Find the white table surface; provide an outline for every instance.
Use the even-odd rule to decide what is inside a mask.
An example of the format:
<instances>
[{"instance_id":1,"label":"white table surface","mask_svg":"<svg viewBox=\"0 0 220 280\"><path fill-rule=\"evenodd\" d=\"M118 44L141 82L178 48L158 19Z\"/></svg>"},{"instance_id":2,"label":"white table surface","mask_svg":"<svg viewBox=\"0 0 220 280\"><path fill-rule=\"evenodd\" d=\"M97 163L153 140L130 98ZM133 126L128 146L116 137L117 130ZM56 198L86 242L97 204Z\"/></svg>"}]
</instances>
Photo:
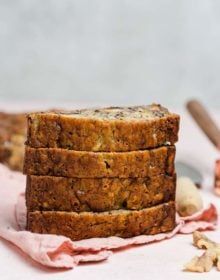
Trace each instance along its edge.
<instances>
[{"instance_id":1,"label":"white table surface","mask_svg":"<svg viewBox=\"0 0 220 280\"><path fill-rule=\"evenodd\" d=\"M12 280L17 279L28 280L32 279L36 280L41 279L59 279L64 280L68 279L81 280L106 279L104 280L117 279L178 279L215 279L220 276L214 267L211 272L202 274L182 272L183 265L195 255L203 253L192 246L192 234L189 235L178 235L171 239L153 244L134 247L130 249L118 251L106 261L100 263L79 265L75 269L69 270L60 270L44 268L31 260L23 257L23 253L12 245L0 239L0 280ZM177 146L177 158L190 163L198 168L206 178L204 183L203 192L204 200L211 201L220 207L220 198L216 197L212 192L213 188L212 184L214 161L220 156L212 145L200 131L188 115L184 112L181 114L182 118L181 123L180 140ZM208 236L220 242L220 230L213 232L207 232ZM220 114L214 114L215 119L220 121Z\"/></svg>"}]
</instances>

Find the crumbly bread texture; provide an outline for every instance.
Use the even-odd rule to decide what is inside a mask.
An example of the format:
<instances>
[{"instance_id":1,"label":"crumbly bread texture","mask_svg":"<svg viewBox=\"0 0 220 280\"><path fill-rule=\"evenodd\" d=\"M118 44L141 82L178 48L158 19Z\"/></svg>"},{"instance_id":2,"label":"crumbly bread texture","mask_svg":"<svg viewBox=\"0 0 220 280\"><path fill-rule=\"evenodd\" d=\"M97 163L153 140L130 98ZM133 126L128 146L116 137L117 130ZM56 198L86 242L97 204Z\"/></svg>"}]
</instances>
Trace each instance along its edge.
<instances>
[{"instance_id":1,"label":"crumbly bread texture","mask_svg":"<svg viewBox=\"0 0 220 280\"><path fill-rule=\"evenodd\" d=\"M157 147L168 143L172 145L178 140L179 120L179 116L171 113L165 108L157 104L154 104L146 106L126 107L114 107L98 109L90 109L78 110L67 112L59 112L33 113L28 116L28 132L26 144L34 148L62 148L80 151L99 151L103 152L126 151L132 151Z\"/></svg>"},{"instance_id":2,"label":"crumbly bread texture","mask_svg":"<svg viewBox=\"0 0 220 280\"><path fill-rule=\"evenodd\" d=\"M25 114L13 114L0 112L0 162L6 165L13 170L22 171L23 167L24 149L24 144L26 137L26 118Z\"/></svg>"},{"instance_id":3,"label":"crumbly bread texture","mask_svg":"<svg viewBox=\"0 0 220 280\"><path fill-rule=\"evenodd\" d=\"M26 201L28 211L34 211L38 210L43 211L53 210L58 211L66 211L81 212L88 211L101 212L121 209L138 210L160 204L171 200L175 200L176 175L173 176L161 175L149 178L128 178L124 179L116 178L103 178L89 179L71 178L42 176L27 176Z\"/></svg>"},{"instance_id":4,"label":"crumbly bread texture","mask_svg":"<svg viewBox=\"0 0 220 280\"><path fill-rule=\"evenodd\" d=\"M146 235L151 234L155 234L170 231L175 227L175 202L169 202L152 207L137 211L133 210L119 210L108 212L95 213L93 212L83 212L79 213L73 212L64 212L48 211L42 212L38 211L32 212L28 212L27 229L33 232L38 233L63 235L68 237L73 240L78 240L96 237L102 237L117 236L125 238L144 234Z\"/></svg>"},{"instance_id":5,"label":"crumbly bread texture","mask_svg":"<svg viewBox=\"0 0 220 280\"><path fill-rule=\"evenodd\" d=\"M115 152L111 153L74 151L70 150L51 148L34 148L26 147L24 166L24 173L30 175L46 175L76 178L93 178L114 177L125 178L150 177L161 174L174 175L174 170L175 146L165 146L156 149L130 152Z\"/></svg>"}]
</instances>

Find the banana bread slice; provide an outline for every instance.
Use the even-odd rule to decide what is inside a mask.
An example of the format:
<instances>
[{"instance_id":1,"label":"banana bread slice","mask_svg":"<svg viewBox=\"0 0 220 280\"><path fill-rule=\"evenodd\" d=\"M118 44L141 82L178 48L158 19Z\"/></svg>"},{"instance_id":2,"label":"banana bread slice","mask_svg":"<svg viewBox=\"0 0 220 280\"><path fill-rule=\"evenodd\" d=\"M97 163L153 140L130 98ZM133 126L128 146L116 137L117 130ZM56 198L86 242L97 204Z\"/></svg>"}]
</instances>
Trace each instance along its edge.
<instances>
[{"instance_id":1,"label":"banana bread slice","mask_svg":"<svg viewBox=\"0 0 220 280\"><path fill-rule=\"evenodd\" d=\"M151 177L160 174L174 175L174 170L175 146L164 146L159 148L148 150L128 152L108 152L88 152L51 148L34 148L26 147L24 166L24 173L30 175L48 175L65 177L90 178L117 177L123 178L134 177Z\"/></svg>"},{"instance_id":2,"label":"banana bread slice","mask_svg":"<svg viewBox=\"0 0 220 280\"><path fill-rule=\"evenodd\" d=\"M115 210L119 209L138 210L160 204L175 199L176 175L171 176L163 175L145 178L128 178L124 179L118 178L103 178L89 179L42 176L27 176L26 199L26 203L28 211L33 211L40 210L46 211L48 210L82 212L86 211L101 212Z\"/></svg>"},{"instance_id":3,"label":"banana bread slice","mask_svg":"<svg viewBox=\"0 0 220 280\"><path fill-rule=\"evenodd\" d=\"M81 151L98 151L102 152L127 151L132 151L157 147L168 143L172 145L178 140L179 120L179 116L171 113L165 108L157 104L145 106L125 107L114 107L98 109L88 109L71 111L33 113L28 116L28 132L26 145L36 148L62 148Z\"/></svg>"},{"instance_id":4,"label":"banana bread slice","mask_svg":"<svg viewBox=\"0 0 220 280\"><path fill-rule=\"evenodd\" d=\"M125 238L145 234L155 234L170 231L175 227L175 202L169 202L152 207L137 211L135 210L117 210L109 212L93 213L95 212L83 212L79 213L73 212L62 212L50 211L42 212L38 211L32 212L28 212L27 229L35 233L54 234L67 236L73 240L78 240L96 237L102 237L117 236Z\"/></svg>"}]
</instances>

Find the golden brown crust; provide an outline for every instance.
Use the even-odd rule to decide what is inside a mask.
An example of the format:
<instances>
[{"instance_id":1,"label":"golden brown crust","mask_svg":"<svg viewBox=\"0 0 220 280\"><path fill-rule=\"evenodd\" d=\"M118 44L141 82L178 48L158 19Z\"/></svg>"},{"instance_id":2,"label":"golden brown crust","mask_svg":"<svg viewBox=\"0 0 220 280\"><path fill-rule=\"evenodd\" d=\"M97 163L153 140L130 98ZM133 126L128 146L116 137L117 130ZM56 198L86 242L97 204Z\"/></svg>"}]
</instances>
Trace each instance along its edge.
<instances>
[{"instance_id":1,"label":"golden brown crust","mask_svg":"<svg viewBox=\"0 0 220 280\"><path fill-rule=\"evenodd\" d=\"M138 211L120 210L109 212L96 213L88 212L83 212L79 213L73 212L63 212L49 211L43 212L37 211L28 213L28 218L27 229L35 233L52 234L63 235L68 237L73 240L78 240L96 237L100 237L117 236L126 238L143 234L155 234L170 231L175 227L175 202L171 202Z\"/></svg>"},{"instance_id":2,"label":"golden brown crust","mask_svg":"<svg viewBox=\"0 0 220 280\"><path fill-rule=\"evenodd\" d=\"M138 118L127 117L121 118L94 118L84 117L80 118L74 111L72 117L70 113L38 113L28 115L28 130L27 145L36 148L61 148L82 151L110 152L143 150L144 149L154 148L169 143L172 145L178 140L179 120L179 115L169 113L166 109L159 105L155 105L148 106L137 107L142 108L147 107L150 113L150 118L141 118L141 114ZM119 115L125 110L137 108L136 106L119 110ZM106 110L105 108L99 112ZM83 111L76 111L80 113Z\"/></svg>"},{"instance_id":3,"label":"golden brown crust","mask_svg":"<svg viewBox=\"0 0 220 280\"><path fill-rule=\"evenodd\" d=\"M69 211L78 212L91 211L98 212L115 210L119 209L138 210L160 204L175 199L176 175L172 177L165 175L161 175L150 178L130 178L126 179L114 178L103 178L89 179L71 178L44 176L33 176L27 176L26 201L28 211L34 211L38 210L43 211L53 210L58 211Z\"/></svg>"},{"instance_id":4,"label":"golden brown crust","mask_svg":"<svg viewBox=\"0 0 220 280\"><path fill-rule=\"evenodd\" d=\"M161 174L174 175L174 170L175 146L165 146L156 149L140 151L112 153L92 152L86 152L52 148L45 149L43 148L36 149L34 148L26 147L24 166L24 173L30 175L48 175L65 177L90 178L117 177L121 178L152 177Z\"/></svg>"}]
</instances>

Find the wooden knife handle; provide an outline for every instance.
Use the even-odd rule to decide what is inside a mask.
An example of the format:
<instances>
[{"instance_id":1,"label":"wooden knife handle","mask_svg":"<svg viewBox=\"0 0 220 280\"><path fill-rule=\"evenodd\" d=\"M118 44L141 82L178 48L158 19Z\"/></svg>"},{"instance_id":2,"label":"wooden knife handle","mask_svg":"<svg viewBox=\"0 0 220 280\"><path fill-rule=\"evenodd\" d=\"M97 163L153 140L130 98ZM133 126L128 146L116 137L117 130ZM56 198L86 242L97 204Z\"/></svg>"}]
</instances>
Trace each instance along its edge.
<instances>
[{"instance_id":1,"label":"wooden knife handle","mask_svg":"<svg viewBox=\"0 0 220 280\"><path fill-rule=\"evenodd\" d=\"M190 100L186 105L187 108L190 113L199 126L211 141L219 150L220 148L220 131L207 111L204 107L199 101L195 100Z\"/></svg>"}]
</instances>

